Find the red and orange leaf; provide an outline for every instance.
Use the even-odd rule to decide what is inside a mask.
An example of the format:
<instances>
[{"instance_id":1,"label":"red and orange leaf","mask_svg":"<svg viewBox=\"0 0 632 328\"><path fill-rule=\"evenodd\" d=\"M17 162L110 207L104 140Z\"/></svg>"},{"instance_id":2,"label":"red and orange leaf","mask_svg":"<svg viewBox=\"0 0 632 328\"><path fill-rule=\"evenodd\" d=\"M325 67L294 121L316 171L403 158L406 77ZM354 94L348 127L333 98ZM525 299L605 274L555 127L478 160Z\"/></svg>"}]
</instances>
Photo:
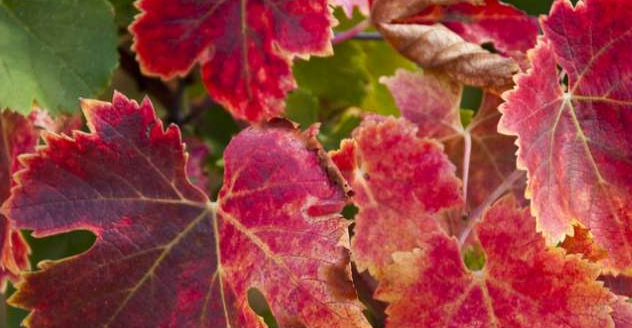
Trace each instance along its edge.
<instances>
[{"instance_id":1,"label":"red and orange leaf","mask_svg":"<svg viewBox=\"0 0 632 328\"><path fill-rule=\"evenodd\" d=\"M34 110L28 119L21 115L5 110L0 116L0 140L2 144L0 154L0 161L1 165L0 172L0 201L5 201L10 195L10 189L14 184L12 175L23 167L18 160L18 156L35 151L41 132L34 125L34 118L40 113ZM5 290L7 279L18 283L20 271L30 268L28 257L30 250L20 233L4 215L0 214L0 292Z\"/></svg>"},{"instance_id":2,"label":"red and orange leaf","mask_svg":"<svg viewBox=\"0 0 632 328\"><path fill-rule=\"evenodd\" d=\"M143 72L167 79L175 76L187 74L196 63L200 63L204 82L211 96L230 111L235 117L253 122L263 121L267 118L278 116L284 109L284 99L288 91L297 86L291 72L291 63L294 56L329 55L332 51L330 43L332 18L327 0L276 0L272 1L252 0L203 0L199 1L179 0L141 0L137 5L142 12L129 29L134 36L134 47Z\"/></svg>"},{"instance_id":3,"label":"red and orange leaf","mask_svg":"<svg viewBox=\"0 0 632 328\"><path fill-rule=\"evenodd\" d=\"M467 188L467 202L470 211L484 204L496 189L507 180L515 170L515 153L517 149L512 138L497 133L497 125L501 115L497 109L502 100L487 91L484 95L479 110L468 126L464 129L460 116L460 106L463 87L459 83L451 81L447 76L427 71L423 73L398 70L395 76L381 79L391 92L402 115L419 127L418 136L423 137L436 138L445 145L445 152L457 167L458 176L462 176L465 163L464 153L466 148L466 139L471 139L471 148L469 162ZM524 191L524 180L518 180L511 188L518 197Z\"/></svg>"},{"instance_id":4,"label":"red and orange leaf","mask_svg":"<svg viewBox=\"0 0 632 328\"><path fill-rule=\"evenodd\" d=\"M561 244L560 246L566 250L570 254L580 254L586 259L592 262L598 262L608 257L607 252L597 246L592 235L589 230L579 225L576 225L572 236L567 236Z\"/></svg>"},{"instance_id":5,"label":"red and orange leaf","mask_svg":"<svg viewBox=\"0 0 632 328\"><path fill-rule=\"evenodd\" d=\"M614 323L614 328L625 328L632 327L632 305L626 297L618 297L616 302L612 306L613 309L612 316Z\"/></svg>"},{"instance_id":6,"label":"red and orange leaf","mask_svg":"<svg viewBox=\"0 0 632 328\"><path fill-rule=\"evenodd\" d=\"M607 251L609 256L603 263L608 270L632 272L632 125L632 66L625 64L632 60L632 3L625 0L588 0L579 2L574 9L568 0L556 2L549 17L542 20L545 38L530 55L533 69L516 78L517 88L505 95L507 102L502 107L503 117L498 128L504 133L518 136L519 155L518 167L527 170L529 180L527 196L532 199L532 211L538 220L538 229L544 233L550 243L557 243L573 232L573 226L578 223L591 231L598 246ZM568 86L559 83L564 77L568 77ZM557 64L564 70L559 73Z\"/></svg>"},{"instance_id":7,"label":"red and orange leaf","mask_svg":"<svg viewBox=\"0 0 632 328\"><path fill-rule=\"evenodd\" d=\"M31 327L265 327L263 320L250 309L247 299L248 289L261 290L281 326L320 327L368 327L350 281L350 267L348 263L346 223L338 213L346 201L345 191L328 176L337 172L324 166L315 141L287 124L267 124L249 128L235 138L225 151L226 182L218 202L213 202L189 181L185 172L186 158L179 130L173 125L164 130L147 99L140 105L116 92L112 104L93 100L83 100L82 105L91 133L74 132L73 138L51 134L44 136L47 144L34 155L24 158L26 169L17 173L18 184L2 211L21 228L32 229L36 238L77 229L86 229L96 234L96 242L87 252L71 258L40 263L41 271L27 274L10 303L32 310L25 324Z\"/></svg>"},{"instance_id":8,"label":"red and orange leaf","mask_svg":"<svg viewBox=\"0 0 632 328\"><path fill-rule=\"evenodd\" d=\"M383 279L376 292L377 298L391 303L387 310L387 327L409 328L416 327L449 327L576 328L613 328L613 321L609 313L616 298L596 280L599 273L598 267L574 255L565 255L561 249L548 249L543 238L536 231L535 219L530 216L528 209L518 209L513 196L507 196L499 201L485 213L483 222L477 228L477 235L486 254L485 266L481 271L471 272L464 265L457 241L443 234L437 234L427 240L425 249L394 255L395 262Z\"/></svg>"},{"instance_id":9,"label":"red and orange leaf","mask_svg":"<svg viewBox=\"0 0 632 328\"><path fill-rule=\"evenodd\" d=\"M48 130L60 134L71 135L72 131L81 129L83 125L82 117L80 113L78 113L71 115L57 114L53 119L45 109L36 108L30 113L29 118L35 127L42 130Z\"/></svg>"},{"instance_id":10,"label":"red and orange leaf","mask_svg":"<svg viewBox=\"0 0 632 328\"><path fill-rule=\"evenodd\" d=\"M421 12L403 21L410 23L425 24L434 24L440 22L469 42L477 44L492 43L499 52L512 57L523 57L525 52L535 46L538 34L537 21L522 11L510 5L494 0L486 0L480 4L468 2L463 2L448 6L433 5Z\"/></svg>"},{"instance_id":11,"label":"red and orange leaf","mask_svg":"<svg viewBox=\"0 0 632 328\"><path fill-rule=\"evenodd\" d=\"M455 168L443 153L441 145L432 140L419 138L417 128L405 119L383 118L370 115L353 133L353 139L343 140L340 150L331 153L331 157L352 187L355 194L353 200L359 211L355 218L355 228L352 243L352 257L360 271L368 270L374 276L381 276L383 268L391 262L391 254L400 251L409 251L419 246L425 237L441 229L436 215L442 210L461 205L460 181L454 175Z\"/></svg>"}]
</instances>

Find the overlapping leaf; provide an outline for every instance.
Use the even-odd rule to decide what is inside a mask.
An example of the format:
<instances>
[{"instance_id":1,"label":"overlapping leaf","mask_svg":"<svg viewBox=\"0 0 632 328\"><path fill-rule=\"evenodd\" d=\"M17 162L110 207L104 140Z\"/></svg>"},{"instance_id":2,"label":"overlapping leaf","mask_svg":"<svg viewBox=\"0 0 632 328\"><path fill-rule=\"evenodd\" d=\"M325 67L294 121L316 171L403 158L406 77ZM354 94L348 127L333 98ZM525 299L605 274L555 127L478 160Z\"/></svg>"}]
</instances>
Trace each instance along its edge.
<instances>
[{"instance_id":1,"label":"overlapping leaf","mask_svg":"<svg viewBox=\"0 0 632 328\"><path fill-rule=\"evenodd\" d=\"M31 111L34 100L39 106L49 109L52 113L70 112L76 109L78 96L96 96L103 91L117 63L117 41L111 6L106 0L60 0L56 1L40 0L5 0L0 3L0 79L0 107L9 108L26 115Z\"/></svg>"},{"instance_id":2,"label":"overlapping leaf","mask_svg":"<svg viewBox=\"0 0 632 328\"><path fill-rule=\"evenodd\" d=\"M10 303L33 310L25 324L32 327L265 327L263 320L250 309L247 299L248 290L255 287L265 296L281 327L368 327L351 283L347 249L347 224L338 213L345 204L346 196L335 168L330 165L313 137L314 128L303 134L284 120L251 127L236 136L225 151L225 180L217 202L210 202L206 195L190 183L185 172L186 159L178 127L171 126L164 130L148 100L139 105L116 92L112 104L86 99L82 104L91 133L75 133L72 138L50 134L45 137L47 144L34 155L24 158L26 169L17 174L18 185L2 210L19 228L32 229L36 238L76 229L90 229L97 237L91 249L76 257L40 264L42 271L29 273Z\"/></svg>"},{"instance_id":3,"label":"overlapping leaf","mask_svg":"<svg viewBox=\"0 0 632 328\"><path fill-rule=\"evenodd\" d=\"M523 57L525 52L535 46L538 30L535 19L527 15L522 11L514 7L495 0L483 0L481 4L462 2L449 6L433 5L421 12L403 20L405 23L432 24L440 22L468 42L477 44L492 43L499 52L512 57Z\"/></svg>"},{"instance_id":4,"label":"overlapping leaf","mask_svg":"<svg viewBox=\"0 0 632 328\"><path fill-rule=\"evenodd\" d=\"M483 43L492 42L501 52L511 55L516 55L534 45L537 35L537 28L535 22L519 10L494 0L488 0L483 3L473 0L469 1L447 0L422 0L408 1L376 0L371 9L373 19L380 31L402 54L423 67L443 70L450 76L461 83L501 90L511 84L511 76L519 69L515 61L500 55L491 53L479 46Z\"/></svg>"},{"instance_id":5,"label":"overlapping leaf","mask_svg":"<svg viewBox=\"0 0 632 328\"><path fill-rule=\"evenodd\" d=\"M484 204L496 189L504 183L509 182L515 169L515 155L516 149L513 138L501 135L497 131L497 125L501 115L497 108L501 101L498 97L485 92L480 107L472 121L464 129L460 115L460 105L463 88L459 83L451 81L447 76L429 71L416 73L400 70L392 77L382 78L381 82L388 86L403 116L418 126L418 137L436 138L445 145L445 151L453 163L457 166L461 177L466 164L469 173L466 181L468 206L471 211ZM523 193L523 181L517 181L514 185L515 194L519 195ZM470 158L464 157L468 143L470 148Z\"/></svg>"},{"instance_id":6,"label":"overlapping leaf","mask_svg":"<svg viewBox=\"0 0 632 328\"><path fill-rule=\"evenodd\" d=\"M296 85L291 73L291 61L295 56L326 55L331 53L330 39L332 18L327 0L291 0L287 1L235 0L208 0L200 1L176 0L141 0L138 5L142 12L130 28L135 37L134 49L145 73L167 78L187 74L196 63L200 63L204 82L212 97L227 108L235 117L255 122L276 116L283 112L285 95Z\"/></svg>"},{"instance_id":7,"label":"overlapping leaf","mask_svg":"<svg viewBox=\"0 0 632 328\"><path fill-rule=\"evenodd\" d=\"M0 140L1 144L0 159L0 200L5 201L10 195L10 188L14 185L12 175L23 167L18 160L18 156L34 151L39 139L40 133L35 127L34 122L43 112L34 111L28 119L21 115L5 110L0 116ZM19 273L29 267L28 257L30 250L19 231L13 227L9 220L5 216L0 214L0 289L4 291L8 280L15 282L19 281Z\"/></svg>"},{"instance_id":8,"label":"overlapping leaf","mask_svg":"<svg viewBox=\"0 0 632 328\"><path fill-rule=\"evenodd\" d=\"M598 267L572 255L566 255L559 249L548 249L543 238L536 232L535 219L529 215L529 209L517 209L513 196L507 196L498 202L485 213L483 223L477 227L478 238L486 255L486 263L481 271L471 272L464 266L457 241L442 234L437 234L427 240L425 248L411 252L394 254L395 263L388 270L376 292L377 298L391 303L388 309L387 327L407 328L420 327L499 327L596 328L613 327L613 319L609 311L618 299L596 281L599 273Z\"/></svg>"},{"instance_id":9,"label":"overlapping leaf","mask_svg":"<svg viewBox=\"0 0 632 328\"><path fill-rule=\"evenodd\" d=\"M461 204L460 182L454 175L455 168L443 153L441 145L432 140L419 138L417 128L411 123L403 119L385 118L370 116L353 133L353 139L342 140L340 150L331 153L332 158L354 190L353 201L360 211L355 218L356 223L352 243L353 260L361 271L368 269L371 274L381 276L383 270L391 261L391 254L400 251L409 251L418 246L428 235L441 230L437 216L440 211Z\"/></svg>"},{"instance_id":10,"label":"overlapping leaf","mask_svg":"<svg viewBox=\"0 0 632 328\"><path fill-rule=\"evenodd\" d=\"M205 169L207 157L210 155L210 148L203 142L205 141L195 138L187 138L184 140L188 154L186 171L191 183L203 191L207 191L209 181Z\"/></svg>"},{"instance_id":11,"label":"overlapping leaf","mask_svg":"<svg viewBox=\"0 0 632 328\"><path fill-rule=\"evenodd\" d=\"M532 210L538 219L538 229L544 232L549 242L556 243L572 232L577 222L590 231L600 249L607 251L609 256L604 262L608 269L618 271L632 270L632 122L632 66L627 64L632 60L632 1L587 0L578 3L575 9L568 1L557 1L549 17L542 20L545 38L531 54L532 70L518 77L516 89L505 96L507 102L501 109L503 116L500 125L501 132L518 136L519 154L518 167L527 170L529 179L527 194L532 200ZM568 77L568 86L559 82Z\"/></svg>"}]
</instances>

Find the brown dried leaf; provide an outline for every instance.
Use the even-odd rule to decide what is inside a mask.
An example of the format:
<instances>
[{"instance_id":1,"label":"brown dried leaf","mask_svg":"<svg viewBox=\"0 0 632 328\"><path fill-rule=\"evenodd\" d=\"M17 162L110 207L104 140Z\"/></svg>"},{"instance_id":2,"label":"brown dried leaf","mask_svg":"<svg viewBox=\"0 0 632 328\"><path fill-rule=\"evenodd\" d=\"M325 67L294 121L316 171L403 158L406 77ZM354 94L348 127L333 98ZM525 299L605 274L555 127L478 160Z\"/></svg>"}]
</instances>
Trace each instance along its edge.
<instances>
[{"instance_id":1,"label":"brown dried leaf","mask_svg":"<svg viewBox=\"0 0 632 328\"><path fill-rule=\"evenodd\" d=\"M519 69L518 65L513 59L491 53L480 46L466 41L460 36L442 24L427 25L419 24L403 24L398 22L407 17L419 12L431 5L447 5L464 2L452 0L416 0L412 2L400 0L393 1L385 0L375 0L372 10L372 18L377 28L382 34L402 55L415 62L422 67L444 71L453 79L464 84L487 88L498 91L506 90L513 83L511 78ZM472 0L466 2L477 3L480 1Z\"/></svg>"}]
</instances>

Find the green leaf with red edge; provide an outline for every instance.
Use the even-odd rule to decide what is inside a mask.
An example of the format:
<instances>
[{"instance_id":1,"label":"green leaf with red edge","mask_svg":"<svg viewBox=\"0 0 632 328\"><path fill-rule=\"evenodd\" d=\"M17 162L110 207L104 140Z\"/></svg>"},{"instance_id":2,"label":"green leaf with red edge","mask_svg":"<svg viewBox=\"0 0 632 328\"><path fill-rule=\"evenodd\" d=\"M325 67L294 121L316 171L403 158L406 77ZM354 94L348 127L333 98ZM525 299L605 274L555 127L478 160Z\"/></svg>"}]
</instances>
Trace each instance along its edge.
<instances>
[{"instance_id":1,"label":"green leaf with red edge","mask_svg":"<svg viewBox=\"0 0 632 328\"><path fill-rule=\"evenodd\" d=\"M444 234L436 234L427 240L425 246L412 252L396 253L392 264L376 290L376 298L389 302L386 328L439 327L502 327L593 328L614 327L610 312L617 298L595 280L599 274L599 267L573 255L565 255L560 248L548 249L542 236L536 233L535 220L529 213L528 209L518 209L513 196L507 196L488 209L481 224L477 228L477 236L486 255L486 263L481 271L470 272L464 265L457 241Z\"/></svg>"},{"instance_id":2,"label":"green leaf with red edge","mask_svg":"<svg viewBox=\"0 0 632 328\"><path fill-rule=\"evenodd\" d=\"M27 168L16 175L17 185L2 210L19 228L32 229L34 237L42 237L81 228L96 234L96 243L85 253L67 259L40 263L41 271L27 274L9 303L32 311L25 324L32 327L265 327L262 319L249 308L247 300L248 289L256 288L265 296L280 325L286 327L368 327L351 281L348 251L347 222L338 214L346 202L346 193L337 172L314 139L315 129L302 133L286 121L277 121L248 128L235 137L225 151L225 179L218 201L213 202L189 181L185 172L186 158L178 128L173 125L164 130L148 100L139 105L116 92L112 104L94 100L83 100L82 105L91 133L75 132L72 138L50 134L45 135L46 145L23 160Z\"/></svg>"},{"instance_id":3,"label":"green leaf with red edge","mask_svg":"<svg viewBox=\"0 0 632 328\"><path fill-rule=\"evenodd\" d=\"M166 79L187 74L196 63L200 63L204 82L211 96L230 111L234 117L254 122L277 116L284 111L284 99L288 91L295 88L296 83L291 73L291 61L295 56L306 57L310 55L328 55L332 53L330 41L332 34L331 27L333 20L327 0L289 0L285 1L233 0L207 0L194 2L185 0L141 0L137 5L141 12L129 29L134 36L134 48L143 71L147 74L156 75Z\"/></svg>"},{"instance_id":4,"label":"green leaf with red edge","mask_svg":"<svg viewBox=\"0 0 632 328\"><path fill-rule=\"evenodd\" d=\"M419 246L425 237L441 229L437 214L441 211L461 204L460 182L454 175L455 168L443 153L441 145L435 141L419 138L417 128L405 119L384 118L377 116L368 116L353 133L353 139L343 140L339 150L329 154L354 190L353 202L360 209L355 219L354 237L352 241L352 258L360 271L368 270L373 275L379 277L390 262L392 253L400 251L409 251Z\"/></svg>"},{"instance_id":5,"label":"green leaf with red edge","mask_svg":"<svg viewBox=\"0 0 632 328\"><path fill-rule=\"evenodd\" d=\"M460 106L463 86L442 74L430 71L420 72L410 72L399 69L393 77L384 77L380 80L389 88L403 116L418 126L418 137L434 138L445 144L445 152L458 169L458 175L462 177L466 159L464 155L467 142L471 142L470 156L468 161L467 200L469 212L484 205L496 189L509 179L516 169L515 154L517 149L512 138L497 133L497 125L501 115L497 108L501 102L500 98L488 92L484 93L480 107L472 121L465 128L461 120ZM511 188L518 197L524 192L524 180L517 180Z\"/></svg>"},{"instance_id":6,"label":"green leaf with red edge","mask_svg":"<svg viewBox=\"0 0 632 328\"><path fill-rule=\"evenodd\" d=\"M576 9L567 1L556 1L549 16L541 21L545 37L530 55L532 69L516 78L517 87L503 97L508 101L500 108L503 113L499 128L502 133L517 135L519 150L518 167L527 170L529 181L526 195L532 199L531 208L538 221L538 229L544 233L550 243L557 243L573 232L573 226L579 223L591 232L597 245L608 252L609 257L602 262L608 270L632 272L632 143L632 113L629 109L632 105L632 66L628 64L632 59L632 1L587 0L578 3ZM568 86L559 83L564 77L568 77ZM558 71L558 64L564 71Z\"/></svg>"}]
</instances>

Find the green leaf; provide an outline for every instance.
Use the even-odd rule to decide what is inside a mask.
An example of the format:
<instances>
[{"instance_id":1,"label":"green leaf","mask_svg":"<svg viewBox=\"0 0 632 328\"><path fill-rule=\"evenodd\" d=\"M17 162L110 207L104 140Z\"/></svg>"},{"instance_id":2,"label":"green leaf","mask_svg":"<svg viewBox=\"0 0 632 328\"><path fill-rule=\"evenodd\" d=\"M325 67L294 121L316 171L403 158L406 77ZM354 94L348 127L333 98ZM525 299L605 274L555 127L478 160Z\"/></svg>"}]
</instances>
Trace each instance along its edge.
<instances>
[{"instance_id":1,"label":"green leaf","mask_svg":"<svg viewBox=\"0 0 632 328\"><path fill-rule=\"evenodd\" d=\"M321 132L318 137L326 150L333 150L339 148L341 140L350 137L351 133L361 122L361 114L358 108L352 107L343 112L337 121L333 124L324 125Z\"/></svg>"},{"instance_id":2,"label":"green leaf","mask_svg":"<svg viewBox=\"0 0 632 328\"><path fill-rule=\"evenodd\" d=\"M7 107L25 114L30 111L34 101L54 113L74 111L78 106L78 98L95 96L105 89L111 74L117 63L117 39L113 19L113 11L111 5L104 0L0 0L0 107Z\"/></svg>"},{"instance_id":3,"label":"green leaf","mask_svg":"<svg viewBox=\"0 0 632 328\"><path fill-rule=\"evenodd\" d=\"M410 70L414 70L418 69L415 64L398 54L390 45L383 41L353 41L360 44L367 56L366 66L370 75L370 83L367 90L368 94L361 106L363 110L384 115L389 115L400 116L399 111L389 90L384 85L379 82L380 77L393 75L398 68L402 68Z\"/></svg>"},{"instance_id":4,"label":"green leaf","mask_svg":"<svg viewBox=\"0 0 632 328\"><path fill-rule=\"evenodd\" d=\"M291 120L300 124L302 129L308 127L318 121L318 115L319 103L317 98L313 96L310 91L302 89L298 89L291 92L286 101L286 116Z\"/></svg>"},{"instance_id":5,"label":"green leaf","mask_svg":"<svg viewBox=\"0 0 632 328\"><path fill-rule=\"evenodd\" d=\"M115 21L117 25L122 28L126 28L129 24L130 25L138 11L134 5L135 0L109 0L114 7L115 13Z\"/></svg>"},{"instance_id":6,"label":"green leaf","mask_svg":"<svg viewBox=\"0 0 632 328\"><path fill-rule=\"evenodd\" d=\"M294 74L300 88L307 90L320 101L324 108L332 110L346 108L352 106L357 106L361 104L366 95L366 86L370 79L369 74L365 67L366 63L366 56L359 46L350 42L345 42L334 47L334 56L322 58L313 57L308 61L299 61L294 66Z\"/></svg>"}]
</instances>

